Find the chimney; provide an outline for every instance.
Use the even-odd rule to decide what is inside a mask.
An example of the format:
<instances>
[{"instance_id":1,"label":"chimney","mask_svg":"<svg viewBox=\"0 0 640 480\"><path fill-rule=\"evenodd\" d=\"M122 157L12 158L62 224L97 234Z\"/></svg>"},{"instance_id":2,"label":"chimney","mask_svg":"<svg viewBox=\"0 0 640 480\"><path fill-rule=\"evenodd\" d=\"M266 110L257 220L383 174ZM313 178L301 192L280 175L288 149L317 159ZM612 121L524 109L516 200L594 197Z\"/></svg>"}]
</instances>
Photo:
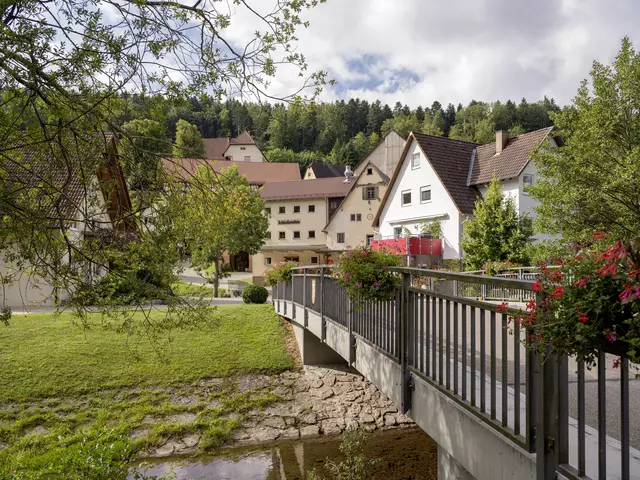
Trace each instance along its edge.
<instances>
[{"instance_id":1,"label":"chimney","mask_svg":"<svg viewBox=\"0 0 640 480\"><path fill-rule=\"evenodd\" d=\"M345 178L346 179L342 182L345 183L350 183L354 175L349 165L347 165L345 169L345 174L344 172Z\"/></svg>"},{"instance_id":2,"label":"chimney","mask_svg":"<svg viewBox=\"0 0 640 480\"><path fill-rule=\"evenodd\" d=\"M506 146L509 140L509 135L508 131L504 130L498 130L500 131L496 131L496 154L500 154Z\"/></svg>"}]
</instances>

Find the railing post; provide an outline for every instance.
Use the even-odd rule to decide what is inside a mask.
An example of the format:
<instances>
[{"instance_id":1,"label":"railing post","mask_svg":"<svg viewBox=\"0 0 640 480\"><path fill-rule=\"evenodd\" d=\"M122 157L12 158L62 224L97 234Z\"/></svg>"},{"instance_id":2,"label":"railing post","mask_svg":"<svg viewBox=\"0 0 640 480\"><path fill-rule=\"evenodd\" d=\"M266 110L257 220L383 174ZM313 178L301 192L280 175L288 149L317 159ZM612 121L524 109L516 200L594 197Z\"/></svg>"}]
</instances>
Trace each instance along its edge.
<instances>
[{"instance_id":1,"label":"railing post","mask_svg":"<svg viewBox=\"0 0 640 480\"><path fill-rule=\"evenodd\" d=\"M291 300L292 314L292 318L294 321L296 317L295 298L295 274L292 274L292 279L291 277L292 282L291 289Z\"/></svg>"},{"instance_id":2,"label":"railing post","mask_svg":"<svg viewBox=\"0 0 640 480\"><path fill-rule=\"evenodd\" d=\"M304 272L303 281L303 324L306 329L308 325L308 320L307 297L307 271L305 268Z\"/></svg>"},{"instance_id":3,"label":"railing post","mask_svg":"<svg viewBox=\"0 0 640 480\"><path fill-rule=\"evenodd\" d=\"M557 390L559 365L557 356L552 354L547 350L543 358L538 357L540 363L538 373L539 381L536 401L539 414L537 419L536 446L537 479L542 480L552 479L556 477L557 461L556 447L559 440L558 433L558 426L559 420L558 416L559 394Z\"/></svg>"},{"instance_id":4,"label":"railing post","mask_svg":"<svg viewBox=\"0 0 640 480\"><path fill-rule=\"evenodd\" d=\"M408 328L409 300L410 274L403 273L403 280L401 293L400 318L400 345L401 377L401 409L402 413L406 413L411 407L411 397L410 374L408 366Z\"/></svg>"},{"instance_id":5,"label":"railing post","mask_svg":"<svg viewBox=\"0 0 640 480\"><path fill-rule=\"evenodd\" d=\"M325 295L325 290L324 285L325 281L326 267L323 266L321 269L320 284L319 283L320 293L320 305L321 327L321 339L324 343L326 340L326 320L324 315Z\"/></svg>"},{"instance_id":6,"label":"railing post","mask_svg":"<svg viewBox=\"0 0 640 480\"><path fill-rule=\"evenodd\" d=\"M349 365L352 366L355 364L355 338L353 332L353 317L354 319L353 310L353 300L349 296L347 307L347 320L349 348Z\"/></svg>"}]
</instances>

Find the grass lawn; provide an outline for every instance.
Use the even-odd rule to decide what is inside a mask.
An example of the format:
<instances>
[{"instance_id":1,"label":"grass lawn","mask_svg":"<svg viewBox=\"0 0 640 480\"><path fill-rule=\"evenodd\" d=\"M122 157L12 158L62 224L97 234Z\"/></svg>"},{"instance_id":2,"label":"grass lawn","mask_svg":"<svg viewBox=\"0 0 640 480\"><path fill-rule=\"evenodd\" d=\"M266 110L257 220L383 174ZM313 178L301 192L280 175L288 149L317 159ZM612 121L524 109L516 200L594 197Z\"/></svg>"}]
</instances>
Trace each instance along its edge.
<instances>
[{"instance_id":1,"label":"grass lawn","mask_svg":"<svg viewBox=\"0 0 640 480\"><path fill-rule=\"evenodd\" d=\"M172 285L172 289L176 295L181 296L196 297L209 298L213 298L213 287L200 285L196 285L183 282L179 281ZM222 297L225 295L226 291L225 289L219 287L219 296Z\"/></svg>"},{"instance_id":2,"label":"grass lawn","mask_svg":"<svg viewBox=\"0 0 640 480\"><path fill-rule=\"evenodd\" d=\"M99 463L108 465L108 455L117 455L114 465L130 460L137 452L160 445L169 437L196 433L202 437L201 448L211 448L224 443L244 412L278 401L274 395L265 391L238 391L237 375L253 373L275 373L292 368L292 362L285 345L286 328L269 305L241 305L219 307L211 313L217 320L214 325L194 330L175 330L160 357L145 339L129 338L125 334L97 327L87 330L72 324L70 316L37 315L13 316L9 326L0 328L0 478L37 478L42 474L56 474L57 468L65 472L77 467L77 458L84 445L91 445L90 458L102 457ZM119 478L118 472L108 471L105 478ZM103 445L106 451L99 454L93 451Z\"/></svg>"}]
</instances>

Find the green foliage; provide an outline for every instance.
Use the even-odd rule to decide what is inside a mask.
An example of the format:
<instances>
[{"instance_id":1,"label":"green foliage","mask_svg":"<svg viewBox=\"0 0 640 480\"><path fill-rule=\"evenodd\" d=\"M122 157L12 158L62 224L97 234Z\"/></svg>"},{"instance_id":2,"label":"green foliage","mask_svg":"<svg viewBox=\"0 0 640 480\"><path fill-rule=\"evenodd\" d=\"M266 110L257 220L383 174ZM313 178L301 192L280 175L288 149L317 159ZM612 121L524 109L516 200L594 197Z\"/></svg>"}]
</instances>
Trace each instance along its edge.
<instances>
[{"instance_id":1,"label":"green foliage","mask_svg":"<svg viewBox=\"0 0 640 480\"><path fill-rule=\"evenodd\" d=\"M273 266L273 267L266 271L265 276L265 284L268 286L273 287L277 286L278 283L291 281L292 275L292 269L299 266L296 262L288 261L284 261L286 262L281 262Z\"/></svg>"},{"instance_id":2,"label":"green foliage","mask_svg":"<svg viewBox=\"0 0 640 480\"><path fill-rule=\"evenodd\" d=\"M200 132L199 132L197 127L182 119L179 119L176 125L176 141L173 147L173 157L198 158L205 158L205 149Z\"/></svg>"},{"instance_id":3,"label":"green foliage","mask_svg":"<svg viewBox=\"0 0 640 480\"><path fill-rule=\"evenodd\" d=\"M422 128L422 122L418 120L415 114L409 115L400 114L384 121L381 128L383 136L387 134L389 131L394 130L400 135L406 138L410 132L421 132Z\"/></svg>"},{"instance_id":4,"label":"green foliage","mask_svg":"<svg viewBox=\"0 0 640 480\"><path fill-rule=\"evenodd\" d=\"M168 154L171 150L171 143L167 135L166 126L162 123L146 118L132 120L122 125L124 135L122 145L124 169L132 189L141 190L152 188L158 180L160 173L159 157Z\"/></svg>"},{"instance_id":5,"label":"green foliage","mask_svg":"<svg viewBox=\"0 0 640 480\"><path fill-rule=\"evenodd\" d=\"M485 198L476 202L473 219L465 223L464 236L461 245L463 251L466 268L472 270L480 270L486 261L503 261L507 260L515 263L524 264L528 263L527 252L527 246L531 243L533 232L531 221L528 217L518 215L513 199L509 198L505 199L498 179L494 177Z\"/></svg>"},{"instance_id":6,"label":"green foliage","mask_svg":"<svg viewBox=\"0 0 640 480\"><path fill-rule=\"evenodd\" d=\"M203 285L198 285L185 283L180 281L170 285L174 295L180 296L195 297L210 298L213 296L213 292L211 288ZM219 288L219 295L224 296L226 292L224 289Z\"/></svg>"},{"instance_id":7,"label":"green foliage","mask_svg":"<svg viewBox=\"0 0 640 480\"><path fill-rule=\"evenodd\" d=\"M263 304L266 302L269 295L268 290L264 287L260 285L250 284L243 289L242 294L243 302L247 304Z\"/></svg>"},{"instance_id":8,"label":"green foliage","mask_svg":"<svg viewBox=\"0 0 640 480\"><path fill-rule=\"evenodd\" d=\"M368 245L347 251L340 255L339 261L334 273L340 284L346 288L349 295L352 299L373 300L391 299L400 278L394 273L387 271L384 267L397 267L402 265L402 257L383 250L372 250Z\"/></svg>"},{"instance_id":9,"label":"green foliage","mask_svg":"<svg viewBox=\"0 0 640 480\"><path fill-rule=\"evenodd\" d=\"M582 245L562 266L562 270L551 270L542 265L540 278L533 287L539 295L539 305L531 300L525 313L521 311L514 315L514 320L529 329L531 336L528 343L533 343L543 353L548 347L553 354L574 356L592 366L597 362L599 348L629 358L634 362L638 362L640 350L639 320L640 304L640 284L638 278L640 259L640 242L636 240L630 241L613 241L603 232L595 232L591 245Z\"/></svg>"},{"instance_id":10,"label":"green foliage","mask_svg":"<svg viewBox=\"0 0 640 480\"><path fill-rule=\"evenodd\" d=\"M231 255L246 252L250 255L257 253L264 243L268 226L268 219L264 214L265 203L260 197L259 193L250 187L245 176L239 176L237 166L230 167L219 175L205 164L196 171L193 181L185 188L174 188L168 204L172 212L176 231L181 232L198 265L212 264L215 270L214 281L214 297L218 295L221 262L225 252Z\"/></svg>"},{"instance_id":11,"label":"green foliage","mask_svg":"<svg viewBox=\"0 0 640 480\"><path fill-rule=\"evenodd\" d=\"M441 238L442 234L442 226L440 220L433 220L428 222L424 222L421 227L421 232L423 233L432 235L433 238Z\"/></svg>"},{"instance_id":12,"label":"green foliage","mask_svg":"<svg viewBox=\"0 0 640 480\"><path fill-rule=\"evenodd\" d=\"M362 430L355 430L353 431L348 431L344 436L339 448L346 459L338 463L332 460L327 459L320 472L314 470L308 474L308 480L369 480L376 466L382 459L370 459L364 454L364 450L368 436L366 432Z\"/></svg>"},{"instance_id":13,"label":"green foliage","mask_svg":"<svg viewBox=\"0 0 640 480\"><path fill-rule=\"evenodd\" d=\"M625 38L619 53L611 66L594 62L590 81L583 81L571 106L553 116L557 129L553 132L564 140L558 148L540 148L534 157L539 174L536 185L531 188L531 194L541 202L537 210L536 227L540 232L562 235L566 241L583 241L595 230L610 232L615 238L636 238L640 236L640 204L637 200L640 181L640 87L637 80L640 75L640 54L635 51L629 39Z\"/></svg>"}]
</instances>

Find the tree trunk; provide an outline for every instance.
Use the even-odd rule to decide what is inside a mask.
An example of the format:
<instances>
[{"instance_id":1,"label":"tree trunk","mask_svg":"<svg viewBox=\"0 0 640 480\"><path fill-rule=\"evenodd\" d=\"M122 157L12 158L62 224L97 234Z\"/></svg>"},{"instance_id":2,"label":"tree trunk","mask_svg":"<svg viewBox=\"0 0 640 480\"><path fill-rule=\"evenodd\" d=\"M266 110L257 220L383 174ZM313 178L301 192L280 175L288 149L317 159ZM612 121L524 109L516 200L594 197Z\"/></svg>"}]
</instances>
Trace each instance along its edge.
<instances>
[{"instance_id":1,"label":"tree trunk","mask_svg":"<svg viewBox=\"0 0 640 480\"><path fill-rule=\"evenodd\" d=\"M215 266L214 287L214 298L218 298L219 287L220 271L220 265L219 258L216 258L215 262Z\"/></svg>"}]
</instances>

